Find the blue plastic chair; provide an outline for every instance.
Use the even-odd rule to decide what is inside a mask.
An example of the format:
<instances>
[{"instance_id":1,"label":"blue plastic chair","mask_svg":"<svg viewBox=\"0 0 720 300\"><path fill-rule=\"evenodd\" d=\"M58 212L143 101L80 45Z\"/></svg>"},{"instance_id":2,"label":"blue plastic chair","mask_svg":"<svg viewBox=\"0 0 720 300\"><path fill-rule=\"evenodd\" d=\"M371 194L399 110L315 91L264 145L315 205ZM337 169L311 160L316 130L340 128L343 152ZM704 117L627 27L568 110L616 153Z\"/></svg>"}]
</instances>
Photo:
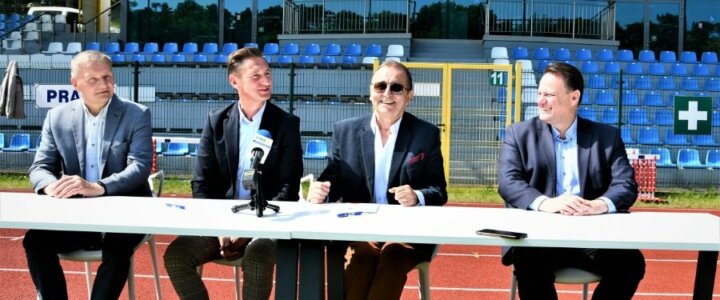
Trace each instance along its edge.
<instances>
[{"instance_id":1,"label":"blue plastic chair","mask_svg":"<svg viewBox=\"0 0 720 300\"><path fill-rule=\"evenodd\" d=\"M180 53L180 54L189 55L193 55L198 53L198 47L197 43L191 42L189 42L184 44L181 52Z\"/></svg>"},{"instance_id":2,"label":"blue plastic chair","mask_svg":"<svg viewBox=\"0 0 720 300\"><path fill-rule=\"evenodd\" d=\"M605 76L596 74L588 77L587 82L587 86L588 88L597 89L605 89L606 85Z\"/></svg>"},{"instance_id":3,"label":"blue plastic chair","mask_svg":"<svg viewBox=\"0 0 720 300\"><path fill-rule=\"evenodd\" d=\"M132 62L145 62L146 59L145 55L141 54L133 54L130 60Z\"/></svg>"},{"instance_id":4,"label":"blue plastic chair","mask_svg":"<svg viewBox=\"0 0 720 300\"><path fill-rule=\"evenodd\" d=\"M177 63L186 62L186 56L182 54L175 54L171 56L171 62Z\"/></svg>"},{"instance_id":5,"label":"blue plastic chair","mask_svg":"<svg viewBox=\"0 0 720 300\"><path fill-rule=\"evenodd\" d=\"M654 121L656 125L663 126L672 126L674 121L673 116L673 111L668 109L660 109L655 111L655 116Z\"/></svg>"},{"instance_id":6,"label":"blue plastic chair","mask_svg":"<svg viewBox=\"0 0 720 300\"><path fill-rule=\"evenodd\" d=\"M554 56L554 60L563 61L571 60L571 56L570 51L568 48L557 48L555 51Z\"/></svg>"},{"instance_id":7,"label":"blue plastic chair","mask_svg":"<svg viewBox=\"0 0 720 300\"><path fill-rule=\"evenodd\" d=\"M665 65L663 63L659 63L655 62L656 63L651 63L648 67L648 74L658 76L662 76L666 75Z\"/></svg>"},{"instance_id":8,"label":"blue plastic chair","mask_svg":"<svg viewBox=\"0 0 720 300\"><path fill-rule=\"evenodd\" d=\"M381 57L383 52L382 47L381 45L377 44L371 44L367 46L365 54L366 57Z\"/></svg>"},{"instance_id":9,"label":"blue plastic chair","mask_svg":"<svg viewBox=\"0 0 720 300\"><path fill-rule=\"evenodd\" d=\"M126 43L125 46L123 53L130 54L135 54L140 52L139 45L140 44L133 42L129 42L131 43Z\"/></svg>"},{"instance_id":10,"label":"blue plastic chair","mask_svg":"<svg viewBox=\"0 0 720 300\"><path fill-rule=\"evenodd\" d=\"M39 147L41 143L42 138L42 134L41 134L37 137L35 145L28 150L31 152L36 152Z\"/></svg>"},{"instance_id":11,"label":"blue plastic chair","mask_svg":"<svg viewBox=\"0 0 720 300\"><path fill-rule=\"evenodd\" d=\"M631 62L635 60L634 57L633 53L631 50L625 49L621 49L619 50L618 51L618 56L617 60L621 62Z\"/></svg>"},{"instance_id":12,"label":"blue plastic chair","mask_svg":"<svg viewBox=\"0 0 720 300\"><path fill-rule=\"evenodd\" d=\"M617 110L613 107L608 107L603 110L602 119L602 123L609 124L617 124L619 120L619 114Z\"/></svg>"},{"instance_id":13,"label":"blue plastic chair","mask_svg":"<svg viewBox=\"0 0 720 300\"><path fill-rule=\"evenodd\" d=\"M343 55L346 56L361 56L362 54L362 49L360 45L355 43L351 43L346 47L344 52Z\"/></svg>"},{"instance_id":14,"label":"blue plastic chair","mask_svg":"<svg viewBox=\"0 0 720 300\"><path fill-rule=\"evenodd\" d=\"M304 56L300 56L298 60L298 63L304 67L310 67L314 66L315 62L314 58L313 56L303 55Z\"/></svg>"},{"instance_id":15,"label":"blue plastic chair","mask_svg":"<svg viewBox=\"0 0 720 300\"><path fill-rule=\"evenodd\" d=\"M713 127L720 127L720 111L713 111Z\"/></svg>"},{"instance_id":16,"label":"blue plastic chair","mask_svg":"<svg viewBox=\"0 0 720 300\"><path fill-rule=\"evenodd\" d=\"M230 42L231 43L224 43L222 49L221 54L226 55L226 56L230 54L238 49L238 45L239 44Z\"/></svg>"},{"instance_id":17,"label":"blue plastic chair","mask_svg":"<svg viewBox=\"0 0 720 300\"><path fill-rule=\"evenodd\" d=\"M334 56L322 56L320 59L320 63L326 67L328 68L333 67L337 64L336 59Z\"/></svg>"},{"instance_id":18,"label":"blue plastic chair","mask_svg":"<svg viewBox=\"0 0 720 300\"><path fill-rule=\"evenodd\" d=\"M656 155L660 156L656 162L656 166L659 167L676 167L676 164L672 162L670 152L668 148L653 148L650 150L650 154Z\"/></svg>"},{"instance_id":19,"label":"blue plastic chair","mask_svg":"<svg viewBox=\"0 0 720 300\"><path fill-rule=\"evenodd\" d=\"M341 53L341 48L339 44L333 43L327 45L323 53L323 56L340 56L342 52Z\"/></svg>"},{"instance_id":20,"label":"blue plastic chair","mask_svg":"<svg viewBox=\"0 0 720 300\"><path fill-rule=\"evenodd\" d=\"M673 63L677 61L677 60L675 52L669 51L665 50L667 51L662 51L660 52L659 61L662 62L669 63Z\"/></svg>"},{"instance_id":21,"label":"blue plastic chair","mask_svg":"<svg viewBox=\"0 0 720 300\"><path fill-rule=\"evenodd\" d=\"M699 152L697 149L693 149L683 148L685 149L680 149L678 153L677 164L678 167L687 168L703 168L705 167L700 161L699 156Z\"/></svg>"},{"instance_id":22,"label":"blue plastic chair","mask_svg":"<svg viewBox=\"0 0 720 300\"><path fill-rule=\"evenodd\" d=\"M703 52L701 55L701 62L705 64L718 64L718 57L716 52L712 52L708 51L707 52Z\"/></svg>"},{"instance_id":23,"label":"blue plastic chair","mask_svg":"<svg viewBox=\"0 0 720 300\"><path fill-rule=\"evenodd\" d=\"M544 72L545 68L552 62L549 60L541 60L538 62L538 66L537 70L541 73Z\"/></svg>"},{"instance_id":24,"label":"blue plastic chair","mask_svg":"<svg viewBox=\"0 0 720 300\"><path fill-rule=\"evenodd\" d=\"M20 15L16 13L11 13L13 14L10 14L9 20L12 21L16 22L20 21L21 17Z\"/></svg>"},{"instance_id":25,"label":"blue plastic chair","mask_svg":"<svg viewBox=\"0 0 720 300\"><path fill-rule=\"evenodd\" d=\"M621 130L621 138L624 144L628 145L629 144L634 144L636 143L632 137L632 132L630 128L628 127L622 127Z\"/></svg>"},{"instance_id":26,"label":"blue plastic chair","mask_svg":"<svg viewBox=\"0 0 720 300\"><path fill-rule=\"evenodd\" d=\"M581 106L578 110L578 115L583 118L593 121L597 121L596 113L594 108L587 106Z\"/></svg>"},{"instance_id":27,"label":"blue plastic chair","mask_svg":"<svg viewBox=\"0 0 720 300\"><path fill-rule=\"evenodd\" d=\"M659 136L659 132L657 128L653 127L641 127L638 133L638 141L640 144L649 145L661 145L662 143L660 140Z\"/></svg>"},{"instance_id":28,"label":"blue plastic chair","mask_svg":"<svg viewBox=\"0 0 720 300\"><path fill-rule=\"evenodd\" d=\"M307 159L317 159L322 160L328 158L328 145L326 141L322 140L309 140L302 158Z\"/></svg>"},{"instance_id":29,"label":"blue plastic chair","mask_svg":"<svg viewBox=\"0 0 720 300\"><path fill-rule=\"evenodd\" d=\"M211 42L209 43L204 43L201 51L200 54L207 55L214 55L218 53L218 44L216 43Z\"/></svg>"},{"instance_id":30,"label":"blue plastic chair","mask_svg":"<svg viewBox=\"0 0 720 300\"><path fill-rule=\"evenodd\" d=\"M277 64L281 66L287 66L293 63L293 57L288 55L281 55L277 57Z\"/></svg>"},{"instance_id":31,"label":"blue plastic chair","mask_svg":"<svg viewBox=\"0 0 720 300\"><path fill-rule=\"evenodd\" d=\"M665 76L661 76L658 80L657 88L661 90L675 90L676 86L675 81L673 77Z\"/></svg>"},{"instance_id":32,"label":"blue plastic chair","mask_svg":"<svg viewBox=\"0 0 720 300\"><path fill-rule=\"evenodd\" d=\"M593 61L586 61L582 63L581 68L581 72L584 74L596 74L600 71L599 70L597 63Z\"/></svg>"},{"instance_id":33,"label":"blue plastic chair","mask_svg":"<svg viewBox=\"0 0 720 300\"><path fill-rule=\"evenodd\" d=\"M549 49L544 47L538 47L540 48L535 48L534 51L533 59L536 60L550 60L551 58Z\"/></svg>"},{"instance_id":34,"label":"blue plastic chair","mask_svg":"<svg viewBox=\"0 0 720 300\"><path fill-rule=\"evenodd\" d=\"M600 49L597 53L597 59L598 61L607 62L612 61L614 60L614 56L613 51L609 49L603 48L604 49Z\"/></svg>"},{"instance_id":35,"label":"blue plastic chair","mask_svg":"<svg viewBox=\"0 0 720 300\"><path fill-rule=\"evenodd\" d=\"M279 53L279 45L276 43L266 43L263 48L263 55L268 56L274 55L278 55Z\"/></svg>"},{"instance_id":36,"label":"blue plastic chair","mask_svg":"<svg viewBox=\"0 0 720 300\"><path fill-rule=\"evenodd\" d=\"M693 135L692 138L692 144L698 146L717 146L718 144L714 139L712 135Z\"/></svg>"},{"instance_id":37,"label":"blue plastic chair","mask_svg":"<svg viewBox=\"0 0 720 300\"><path fill-rule=\"evenodd\" d=\"M310 44L306 44L303 49L302 55L307 56L315 56L320 55L320 48L319 44L315 43L308 43Z\"/></svg>"},{"instance_id":38,"label":"blue plastic chair","mask_svg":"<svg viewBox=\"0 0 720 300\"><path fill-rule=\"evenodd\" d=\"M673 63L671 67L671 74L674 76L686 76L689 74L686 65L683 63Z\"/></svg>"},{"instance_id":39,"label":"blue plastic chair","mask_svg":"<svg viewBox=\"0 0 720 300\"><path fill-rule=\"evenodd\" d=\"M695 65L692 72L693 76L697 76L701 77L710 76L710 70L708 66L704 64L700 63Z\"/></svg>"},{"instance_id":40,"label":"blue plastic chair","mask_svg":"<svg viewBox=\"0 0 720 300\"><path fill-rule=\"evenodd\" d=\"M686 77L682 79L681 84L681 88L682 90L691 91L699 91L700 89L698 80L690 77Z\"/></svg>"},{"instance_id":41,"label":"blue plastic chair","mask_svg":"<svg viewBox=\"0 0 720 300\"><path fill-rule=\"evenodd\" d=\"M85 50L92 50L101 51L101 48L100 43L96 42L91 42L87 43Z\"/></svg>"},{"instance_id":42,"label":"blue plastic chair","mask_svg":"<svg viewBox=\"0 0 720 300\"><path fill-rule=\"evenodd\" d=\"M214 63L225 64L227 63L228 58L226 55L222 54L218 54L213 57L213 61Z\"/></svg>"},{"instance_id":43,"label":"blue plastic chair","mask_svg":"<svg viewBox=\"0 0 720 300\"><path fill-rule=\"evenodd\" d=\"M647 111L644 109L640 108L636 108L631 110L630 110L628 114L628 123L632 125L650 125L651 123L647 115Z\"/></svg>"},{"instance_id":44,"label":"blue plastic chair","mask_svg":"<svg viewBox=\"0 0 720 300\"><path fill-rule=\"evenodd\" d=\"M153 63L164 63L166 62L166 58L165 55L159 54L155 54L151 56L151 60L149 60Z\"/></svg>"},{"instance_id":45,"label":"blue plastic chair","mask_svg":"<svg viewBox=\"0 0 720 300\"><path fill-rule=\"evenodd\" d=\"M720 168L720 150L716 149L711 149L713 150L709 150L706 154L706 166L709 168L714 168L712 169Z\"/></svg>"},{"instance_id":46,"label":"blue plastic chair","mask_svg":"<svg viewBox=\"0 0 720 300\"><path fill-rule=\"evenodd\" d=\"M652 81L650 77L646 76L640 76L635 79L634 84L635 89L642 90L650 90L654 88L652 84Z\"/></svg>"},{"instance_id":47,"label":"blue plastic chair","mask_svg":"<svg viewBox=\"0 0 720 300\"><path fill-rule=\"evenodd\" d=\"M649 91L645 94L644 98L643 103L646 106L654 106L659 107L666 106L666 104L664 100L663 95L658 93L654 91Z\"/></svg>"},{"instance_id":48,"label":"blue plastic chair","mask_svg":"<svg viewBox=\"0 0 720 300\"><path fill-rule=\"evenodd\" d=\"M625 106L638 106L641 104L638 96L636 92L634 91L628 90L624 90L622 96L623 94L623 100L622 104Z\"/></svg>"},{"instance_id":49,"label":"blue plastic chair","mask_svg":"<svg viewBox=\"0 0 720 300\"><path fill-rule=\"evenodd\" d=\"M13 135L10 142L9 146L7 148L3 148L3 151L8 152L17 152L28 151L30 148L30 134L19 133ZM4 137L2 137L2 138L4 142Z\"/></svg>"},{"instance_id":50,"label":"blue plastic chair","mask_svg":"<svg viewBox=\"0 0 720 300\"><path fill-rule=\"evenodd\" d=\"M349 66L352 66L357 65L358 61L356 56L343 56L342 59L342 64Z\"/></svg>"},{"instance_id":51,"label":"blue plastic chair","mask_svg":"<svg viewBox=\"0 0 720 300\"><path fill-rule=\"evenodd\" d=\"M254 48L259 49L259 45L257 43L251 42L246 42L248 43L244 43L243 46L245 48ZM228 44L236 44L234 43L225 43ZM235 50L237 50L237 48L236 46ZM237 43L236 45L237 47Z\"/></svg>"},{"instance_id":52,"label":"blue plastic chair","mask_svg":"<svg viewBox=\"0 0 720 300\"><path fill-rule=\"evenodd\" d=\"M206 55L202 54L196 54L192 56L192 61L198 63L208 62L208 58Z\"/></svg>"},{"instance_id":53,"label":"blue plastic chair","mask_svg":"<svg viewBox=\"0 0 720 300\"><path fill-rule=\"evenodd\" d=\"M176 142L170 142L169 144L168 142L167 150L162 154L165 156L181 156L188 155L189 153L189 145L188 143Z\"/></svg>"},{"instance_id":54,"label":"blue plastic chair","mask_svg":"<svg viewBox=\"0 0 720 300\"><path fill-rule=\"evenodd\" d=\"M650 50L641 50L638 55L638 61L647 63L651 63L656 61L655 59L655 55L654 51Z\"/></svg>"},{"instance_id":55,"label":"blue plastic chair","mask_svg":"<svg viewBox=\"0 0 720 300\"><path fill-rule=\"evenodd\" d=\"M126 61L125 55L116 53L111 56L111 59L113 63L121 63Z\"/></svg>"},{"instance_id":56,"label":"blue plastic chair","mask_svg":"<svg viewBox=\"0 0 720 300\"><path fill-rule=\"evenodd\" d=\"M643 75L644 73L643 68L641 64L636 62L631 62L626 65L626 69L625 73L628 75Z\"/></svg>"},{"instance_id":57,"label":"blue plastic chair","mask_svg":"<svg viewBox=\"0 0 720 300\"><path fill-rule=\"evenodd\" d=\"M713 78L708 78L705 82L705 90L711 92L719 92L720 90L720 79L712 77Z\"/></svg>"},{"instance_id":58,"label":"blue plastic chair","mask_svg":"<svg viewBox=\"0 0 720 300\"><path fill-rule=\"evenodd\" d=\"M614 89L618 89L619 87L619 83L620 79L619 75L613 75L610 82L611 83L610 87ZM622 85L624 89L628 89L629 87L629 81L627 77L624 77Z\"/></svg>"},{"instance_id":59,"label":"blue plastic chair","mask_svg":"<svg viewBox=\"0 0 720 300\"><path fill-rule=\"evenodd\" d=\"M585 48L581 48L581 49L576 50L575 56L575 60L578 61L589 61L593 59L592 56L592 51L589 49Z\"/></svg>"},{"instance_id":60,"label":"blue plastic chair","mask_svg":"<svg viewBox=\"0 0 720 300\"><path fill-rule=\"evenodd\" d=\"M697 56L695 52L693 51L684 51L681 53L680 60L681 62L686 63L697 63Z\"/></svg>"},{"instance_id":61,"label":"blue plastic chair","mask_svg":"<svg viewBox=\"0 0 720 300\"><path fill-rule=\"evenodd\" d=\"M520 59L528 59L529 57L529 53L527 48L525 47L519 46L514 48L513 47L511 54L511 58L515 60Z\"/></svg>"},{"instance_id":62,"label":"blue plastic chair","mask_svg":"<svg viewBox=\"0 0 720 300\"><path fill-rule=\"evenodd\" d=\"M682 134L675 134L671 128L666 131L665 144L670 145L688 145L690 144L686 136Z\"/></svg>"},{"instance_id":63,"label":"blue plastic chair","mask_svg":"<svg viewBox=\"0 0 720 300\"><path fill-rule=\"evenodd\" d=\"M283 55L297 55L300 53L299 49L299 45L295 43L288 43L284 45L282 50L280 54Z\"/></svg>"},{"instance_id":64,"label":"blue plastic chair","mask_svg":"<svg viewBox=\"0 0 720 300\"><path fill-rule=\"evenodd\" d=\"M668 106L674 106L676 96L685 96L685 93L676 91L668 93L666 102Z\"/></svg>"},{"instance_id":65,"label":"blue plastic chair","mask_svg":"<svg viewBox=\"0 0 720 300\"><path fill-rule=\"evenodd\" d=\"M603 73L612 75L619 74L620 68L620 67L619 63L615 62L607 62L604 67L603 72Z\"/></svg>"},{"instance_id":66,"label":"blue plastic chair","mask_svg":"<svg viewBox=\"0 0 720 300\"><path fill-rule=\"evenodd\" d=\"M161 54L176 54L178 51L178 47L177 43L172 42L168 42L163 45L163 48Z\"/></svg>"},{"instance_id":67,"label":"blue plastic chair","mask_svg":"<svg viewBox=\"0 0 720 300\"><path fill-rule=\"evenodd\" d=\"M148 42L150 43L145 43L143 49L142 53L144 54L148 54L150 55L155 54L159 52L159 48L158 44L153 42Z\"/></svg>"}]
</instances>

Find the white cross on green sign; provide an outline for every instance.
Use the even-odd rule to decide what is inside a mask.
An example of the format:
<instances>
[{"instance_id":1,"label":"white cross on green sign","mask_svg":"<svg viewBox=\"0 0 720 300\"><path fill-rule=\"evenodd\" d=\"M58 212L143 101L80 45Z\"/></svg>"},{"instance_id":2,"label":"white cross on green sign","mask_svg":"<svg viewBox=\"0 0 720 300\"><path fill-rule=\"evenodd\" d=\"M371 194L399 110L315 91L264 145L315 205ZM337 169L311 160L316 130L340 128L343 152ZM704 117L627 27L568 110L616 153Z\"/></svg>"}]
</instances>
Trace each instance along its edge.
<instances>
[{"instance_id":1,"label":"white cross on green sign","mask_svg":"<svg viewBox=\"0 0 720 300\"><path fill-rule=\"evenodd\" d=\"M675 96L674 101L674 133L677 134L700 135L707 135L711 134L712 120L712 97Z\"/></svg>"}]
</instances>

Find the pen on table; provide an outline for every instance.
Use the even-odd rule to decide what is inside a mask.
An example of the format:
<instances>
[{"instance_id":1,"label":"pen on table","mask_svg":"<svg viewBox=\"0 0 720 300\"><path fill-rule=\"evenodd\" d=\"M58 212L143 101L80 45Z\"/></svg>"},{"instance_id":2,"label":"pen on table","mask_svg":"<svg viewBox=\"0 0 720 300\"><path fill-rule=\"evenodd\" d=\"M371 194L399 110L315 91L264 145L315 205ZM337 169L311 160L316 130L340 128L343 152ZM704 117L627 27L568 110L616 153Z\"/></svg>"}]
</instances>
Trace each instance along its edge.
<instances>
[{"instance_id":1,"label":"pen on table","mask_svg":"<svg viewBox=\"0 0 720 300\"><path fill-rule=\"evenodd\" d=\"M355 216L362 215L363 212L361 211L356 211L354 212L350 212L338 213L337 216L338 217L342 218L350 216Z\"/></svg>"},{"instance_id":2,"label":"pen on table","mask_svg":"<svg viewBox=\"0 0 720 300\"><path fill-rule=\"evenodd\" d=\"M170 203L165 203L166 207L173 208L173 207L176 208L183 210L185 209L185 206L180 204Z\"/></svg>"}]
</instances>

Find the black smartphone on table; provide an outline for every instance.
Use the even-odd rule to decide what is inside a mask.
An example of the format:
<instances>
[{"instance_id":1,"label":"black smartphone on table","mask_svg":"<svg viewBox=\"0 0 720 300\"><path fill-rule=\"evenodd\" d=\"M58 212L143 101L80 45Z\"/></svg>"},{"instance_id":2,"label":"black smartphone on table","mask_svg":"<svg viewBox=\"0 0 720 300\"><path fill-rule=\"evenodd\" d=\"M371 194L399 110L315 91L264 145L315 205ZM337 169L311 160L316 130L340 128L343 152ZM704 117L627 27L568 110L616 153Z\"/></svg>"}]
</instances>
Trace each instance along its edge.
<instances>
[{"instance_id":1,"label":"black smartphone on table","mask_svg":"<svg viewBox=\"0 0 720 300\"><path fill-rule=\"evenodd\" d=\"M513 239L522 239L527 237L527 234L525 233L509 231L493 229L482 229L476 231L477 236L478 235L489 236L506 238Z\"/></svg>"}]
</instances>

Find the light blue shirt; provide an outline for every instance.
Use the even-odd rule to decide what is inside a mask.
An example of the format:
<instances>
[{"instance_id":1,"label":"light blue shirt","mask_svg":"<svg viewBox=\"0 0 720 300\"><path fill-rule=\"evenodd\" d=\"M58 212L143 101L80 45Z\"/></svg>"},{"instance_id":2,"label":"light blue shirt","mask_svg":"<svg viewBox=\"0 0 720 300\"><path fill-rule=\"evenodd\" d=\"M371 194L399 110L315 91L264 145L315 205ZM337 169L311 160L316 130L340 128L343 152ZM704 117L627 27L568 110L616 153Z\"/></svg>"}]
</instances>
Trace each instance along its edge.
<instances>
[{"instance_id":1,"label":"light blue shirt","mask_svg":"<svg viewBox=\"0 0 720 300\"><path fill-rule=\"evenodd\" d=\"M266 105L266 102L263 105L253 118L253 120L249 120L242 111L239 104L238 107L240 116L239 125L240 130L238 170L236 181L235 199L251 200L251 192L243 187L242 180L244 170L251 168L251 148L252 141L257 134L260 126Z\"/></svg>"},{"instance_id":2,"label":"light blue shirt","mask_svg":"<svg viewBox=\"0 0 720 300\"><path fill-rule=\"evenodd\" d=\"M96 182L101 179L102 174L102 170L100 170L102 149L105 127L107 111L112 99L111 98L97 116L93 116L89 111L86 105L83 105L84 115L84 137L86 142L85 145L85 164L84 168L85 174L85 180L91 183Z\"/></svg>"}]
</instances>

